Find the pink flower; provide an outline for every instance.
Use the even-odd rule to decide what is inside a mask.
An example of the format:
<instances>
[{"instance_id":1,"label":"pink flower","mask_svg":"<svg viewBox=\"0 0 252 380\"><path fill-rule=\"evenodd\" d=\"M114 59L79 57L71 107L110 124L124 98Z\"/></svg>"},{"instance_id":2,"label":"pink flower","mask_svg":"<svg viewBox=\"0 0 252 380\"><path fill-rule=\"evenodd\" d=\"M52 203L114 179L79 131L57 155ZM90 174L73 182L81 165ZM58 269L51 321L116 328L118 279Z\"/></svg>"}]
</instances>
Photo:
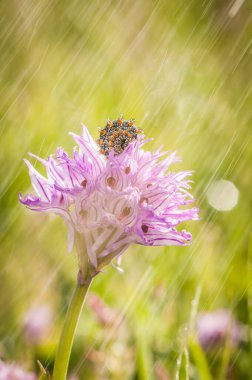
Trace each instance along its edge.
<instances>
[{"instance_id":1,"label":"pink flower","mask_svg":"<svg viewBox=\"0 0 252 380\"><path fill-rule=\"evenodd\" d=\"M239 342L246 339L246 327L238 323L232 315L230 311L231 310L221 309L214 312L208 313L204 313L200 314L197 320L196 328L199 341L202 346L205 350L209 350L218 348L224 344L227 339L231 347L236 347Z\"/></svg>"},{"instance_id":2,"label":"pink flower","mask_svg":"<svg viewBox=\"0 0 252 380\"><path fill-rule=\"evenodd\" d=\"M5 364L4 362L0 361L0 380L36 380L37 378L34 374L26 372L23 369L16 365L12 364Z\"/></svg>"},{"instance_id":3,"label":"pink flower","mask_svg":"<svg viewBox=\"0 0 252 380\"><path fill-rule=\"evenodd\" d=\"M94 313L97 319L102 325L107 326L105 325L112 326L117 320L122 319L122 318L119 313L114 310L106 305L99 296L93 293L89 295L89 298L88 303L91 309Z\"/></svg>"},{"instance_id":4,"label":"pink flower","mask_svg":"<svg viewBox=\"0 0 252 380\"><path fill-rule=\"evenodd\" d=\"M32 344L40 344L49 332L50 328L52 325L52 312L49 306L45 305L35 307L28 310L23 319L23 328L26 340Z\"/></svg>"},{"instance_id":5,"label":"pink flower","mask_svg":"<svg viewBox=\"0 0 252 380\"><path fill-rule=\"evenodd\" d=\"M170 171L170 166L179 160L175 153L169 154L158 151L152 153L142 148L146 141L132 121L125 121L119 119L113 122L109 121L104 129L100 133L98 144L93 140L85 126L83 126L83 136L71 134L78 145L78 149L74 148L72 158L60 147L54 155L45 160L35 156L46 168L47 177L43 177L32 165L29 161L25 160L29 169L32 185L37 195L20 196L20 201L32 210L44 212L52 212L61 216L68 226L69 251L75 242L81 267L87 254L90 262L97 271L116 257L119 258L126 249L133 243L144 245L187 245L191 239L191 234L184 230L180 231L176 228L181 222L198 219L198 208L187 208L193 202L193 198L189 192L190 186L189 178L191 171L174 172Z\"/></svg>"}]
</instances>

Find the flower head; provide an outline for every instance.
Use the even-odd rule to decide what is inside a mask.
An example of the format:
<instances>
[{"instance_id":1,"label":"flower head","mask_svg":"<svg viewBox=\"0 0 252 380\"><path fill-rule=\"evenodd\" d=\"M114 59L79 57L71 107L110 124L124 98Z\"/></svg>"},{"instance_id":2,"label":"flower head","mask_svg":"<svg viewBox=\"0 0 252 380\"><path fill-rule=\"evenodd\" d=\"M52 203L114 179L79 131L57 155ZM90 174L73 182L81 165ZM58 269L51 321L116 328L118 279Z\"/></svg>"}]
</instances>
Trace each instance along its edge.
<instances>
[{"instance_id":1,"label":"flower head","mask_svg":"<svg viewBox=\"0 0 252 380\"><path fill-rule=\"evenodd\" d=\"M47 178L42 176L26 159L33 187L37 195L20 196L20 201L32 210L44 212L52 212L61 216L68 225L69 235L69 251L75 242L78 254L80 269L87 258L94 268L98 270L115 258L119 258L126 249L133 243L145 245L185 245L189 243L192 235L184 230L180 233L176 227L182 222L199 218L197 208L186 208L194 201L190 193L189 171L173 172L169 170L171 164L180 161L175 153L169 154L158 151L153 153L143 150L143 146L146 142L140 130L136 128L132 120L126 122L121 118L113 122L108 121L105 128L100 131L100 138L97 145L84 125L82 137L70 132L78 145L71 158L63 149L58 148L55 156L51 156L46 160L36 157L46 168Z\"/></svg>"}]
</instances>

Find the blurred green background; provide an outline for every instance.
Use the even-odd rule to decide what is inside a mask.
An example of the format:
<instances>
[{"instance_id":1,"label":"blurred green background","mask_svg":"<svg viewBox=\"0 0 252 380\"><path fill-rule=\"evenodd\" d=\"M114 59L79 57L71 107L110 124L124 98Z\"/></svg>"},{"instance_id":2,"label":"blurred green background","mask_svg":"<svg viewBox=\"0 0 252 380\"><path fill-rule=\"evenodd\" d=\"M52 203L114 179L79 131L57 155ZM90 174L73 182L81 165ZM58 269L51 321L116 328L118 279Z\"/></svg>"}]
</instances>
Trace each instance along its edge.
<instances>
[{"instance_id":1,"label":"blurred green background","mask_svg":"<svg viewBox=\"0 0 252 380\"><path fill-rule=\"evenodd\" d=\"M251 183L252 149L251 135L252 115L252 66L251 61L252 5L250 1L236 0L190 1L129 1L1 0L0 5L0 90L1 182L0 327L0 357L9 362L17 362L27 369L37 371L37 358L50 370L53 365L54 352L68 303L75 285L77 262L75 254L67 254L66 227L57 217L32 213L18 203L18 193L31 191L28 171L22 160L29 151L46 158L60 145L70 152L75 144L67 132L81 133L80 122L85 122L94 138L98 137L98 126L104 127L106 118L116 119L121 113L126 118L135 118L138 126L144 129L146 136L155 138L146 148L152 150L163 144L165 150L176 150L183 159L174 169L194 171L193 193L200 208L201 221L188 223L186 228L193 233L193 245L185 248L132 246L122 258L123 275L111 266L94 280L91 292L99 295L104 303L119 315L114 323L102 323L89 303L81 317L69 370L80 379L194 379L249 379L252 372L252 356L249 335L234 349L227 343L213 354L205 353L196 341L194 327L198 313L229 309L237 320L248 327L252 317L251 286L252 245L249 249L252 198ZM24 336L23 318L28 309L47 304L52 310L52 328L38 344L31 344ZM239 192L238 204L227 211L218 211L208 203L212 185L221 178L232 182ZM233 196L224 192L223 201ZM33 158L32 162L39 169L39 163Z\"/></svg>"}]
</instances>

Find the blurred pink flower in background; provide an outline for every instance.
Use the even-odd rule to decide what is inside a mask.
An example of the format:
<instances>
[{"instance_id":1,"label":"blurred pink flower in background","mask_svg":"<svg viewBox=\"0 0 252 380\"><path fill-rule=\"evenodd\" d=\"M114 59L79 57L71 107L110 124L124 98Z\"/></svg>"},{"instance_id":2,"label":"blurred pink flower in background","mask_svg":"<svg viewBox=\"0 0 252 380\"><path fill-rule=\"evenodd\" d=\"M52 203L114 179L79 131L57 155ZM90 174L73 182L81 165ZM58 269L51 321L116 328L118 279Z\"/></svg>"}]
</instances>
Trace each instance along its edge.
<instances>
[{"instance_id":1,"label":"blurred pink flower in background","mask_svg":"<svg viewBox=\"0 0 252 380\"><path fill-rule=\"evenodd\" d=\"M154 367L157 380L171 380L171 378L168 373L166 369L163 364L159 361L155 363Z\"/></svg>"},{"instance_id":2,"label":"blurred pink flower in background","mask_svg":"<svg viewBox=\"0 0 252 380\"><path fill-rule=\"evenodd\" d=\"M37 380L37 376L35 374L29 373L25 371L17 365L13 364L6 364L0 360L0 380Z\"/></svg>"},{"instance_id":3,"label":"blurred pink flower in background","mask_svg":"<svg viewBox=\"0 0 252 380\"><path fill-rule=\"evenodd\" d=\"M105 304L98 295L97 295L93 293L91 295L90 293L88 300L88 304L91 309L94 313L99 323L103 325L112 325L117 321L118 321L120 317L119 312L117 312Z\"/></svg>"},{"instance_id":4,"label":"blurred pink flower in background","mask_svg":"<svg viewBox=\"0 0 252 380\"><path fill-rule=\"evenodd\" d=\"M218 348L224 344L227 340L230 346L235 347L239 344L238 343L246 339L246 327L239 323L232 315L231 311L227 309L221 309L214 312L204 313L200 314L197 319L196 328L198 339L201 345L205 350L209 350Z\"/></svg>"},{"instance_id":5,"label":"blurred pink flower in background","mask_svg":"<svg viewBox=\"0 0 252 380\"><path fill-rule=\"evenodd\" d=\"M27 311L23 318L22 324L25 338L30 344L38 345L44 340L49 332L52 325L52 312L51 308L47 305L40 305L42 306L33 307Z\"/></svg>"}]
</instances>

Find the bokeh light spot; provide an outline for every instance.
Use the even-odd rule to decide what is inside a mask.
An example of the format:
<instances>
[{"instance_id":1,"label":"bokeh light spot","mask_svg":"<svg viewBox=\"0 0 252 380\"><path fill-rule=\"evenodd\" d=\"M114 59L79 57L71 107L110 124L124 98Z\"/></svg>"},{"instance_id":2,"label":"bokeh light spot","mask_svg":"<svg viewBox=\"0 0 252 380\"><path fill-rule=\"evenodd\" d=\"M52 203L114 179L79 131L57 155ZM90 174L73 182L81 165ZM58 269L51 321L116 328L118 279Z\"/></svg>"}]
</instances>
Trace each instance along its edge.
<instances>
[{"instance_id":1,"label":"bokeh light spot","mask_svg":"<svg viewBox=\"0 0 252 380\"><path fill-rule=\"evenodd\" d=\"M237 205L239 196L239 192L238 190L232 182L227 180L221 179L222 180L215 181L209 188L207 192L207 196L209 204L214 208L219 211L229 211L231 210Z\"/></svg>"}]
</instances>

